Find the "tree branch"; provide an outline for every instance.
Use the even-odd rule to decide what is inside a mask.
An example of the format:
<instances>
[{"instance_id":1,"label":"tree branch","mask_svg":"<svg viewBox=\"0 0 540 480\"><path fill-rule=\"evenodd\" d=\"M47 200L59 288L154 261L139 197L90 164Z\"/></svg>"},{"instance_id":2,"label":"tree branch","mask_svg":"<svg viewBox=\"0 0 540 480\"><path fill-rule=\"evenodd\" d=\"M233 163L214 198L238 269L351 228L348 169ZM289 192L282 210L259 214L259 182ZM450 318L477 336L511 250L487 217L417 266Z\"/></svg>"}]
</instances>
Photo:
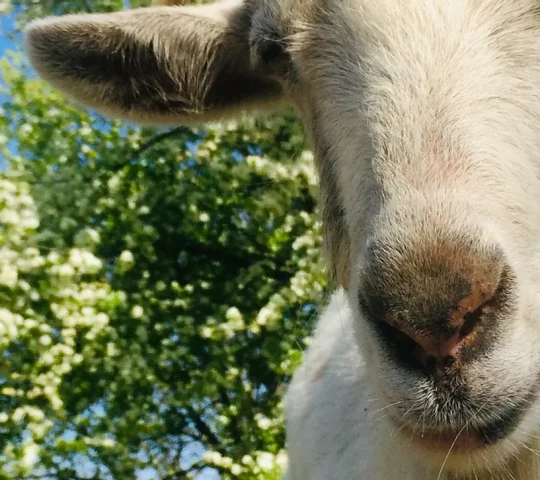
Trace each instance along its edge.
<instances>
[{"instance_id":1,"label":"tree branch","mask_svg":"<svg viewBox=\"0 0 540 480\"><path fill-rule=\"evenodd\" d=\"M191 407L185 407L189 417L193 422L203 437L207 440L208 444L215 448L220 447L221 443L220 439L216 435L197 412Z\"/></svg>"},{"instance_id":2,"label":"tree branch","mask_svg":"<svg viewBox=\"0 0 540 480\"><path fill-rule=\"evenodd\" d=\"M235 445L242 445L242 436L239 425L238 421L238 417L235 415L230 418L230 422L231 432ZM220 388L220 393L221 401L224 405L231 406L231 401L228 395L226 390L224 388Z\"/></svg>"},{"instance_id":3,"label":"tree branch","mask_svg":"<svg viewBox=\"0 0 540 480\"><path fill-rule=\"evenodd\" d=\"M112 170L116 172L129 165L130 163L140 159L143 154L158 144L168 139L185 134L190 134L191 130L187 127L183 126L179 126L160 134L155 135L136 149L132 150L130 154L128 154L127 163L125 160L118 163Z\"/></svg>"},{"instance_id":4,"label":"tree branch","mask_svg":"<svg viewBox=\"0 0 540 480\"><path fill-rule=\"evenodd\" d=\"M224 248L218 245L211 245L200 243L191 242L187 239L175 248L188 255L187 261L198 256L203 256L210 260L214 260L223 265L228 265L235 270L239 268L248 268L259 262L269 262L270 265L274 264L276 267L273 271L271 276L279 281L289 281L294 273L287 270L283 264L279 265L283 260L277 256L272 257L262 253L254 251L249 252L240 250L235 252L230 248Z\"/></svg>"},{"instance_id":5,"label":"tree branch","mask_svg":"<svg viewBox=\"0 0 540 480\"><path fill-rule=\"evenodd\" d=\"M136 160L145 152L161 142L168 139L183 134L187 134L192 132L188 127L183 126L179 126L169 131L156 135L146 142L133 152L130 161Z\"/></svg>"},{"instance_id":6,"label":"tree branch","mask_svg":"<svg viewBox=\"0 0 540 480\"><path fill-rule=\"evenodd\" d=\"M211 468L221 473L231 473L222 467L215 466L211 466L206 465L201 462L197 462L191 466L186 470L179 470L166 476L161 479L164 480L185 480L190 477L186 475L194 473L198 473L207 468Z\"/></svg>"}]
</instances>

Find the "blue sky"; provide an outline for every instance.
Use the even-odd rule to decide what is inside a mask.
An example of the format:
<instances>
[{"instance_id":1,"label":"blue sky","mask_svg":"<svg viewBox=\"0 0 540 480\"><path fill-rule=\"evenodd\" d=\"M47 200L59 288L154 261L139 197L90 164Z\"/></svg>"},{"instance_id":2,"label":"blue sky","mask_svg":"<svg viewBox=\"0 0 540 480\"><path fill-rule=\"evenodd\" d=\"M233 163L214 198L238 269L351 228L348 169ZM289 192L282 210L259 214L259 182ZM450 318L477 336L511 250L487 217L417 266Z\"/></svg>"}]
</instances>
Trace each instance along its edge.
<instances>
[{"instance_id":1,"label":"blue sky","mask_svg":"<svg viewBox=\"0 0 540 480\"><path fill-rule=\"evenodd\" d=\"M12 32L13 30L13 19L12 15L0 15L0 53L3 58L4 52L8 49L14 49L14 44L8 37L7 33Z\"/></svg>"},{"instance_id":2,"label":"blue sky","mask_svg":"<svg viewBox=\"0 0 540 480\"><path fill-rule=\"evenodd\" d=\"M14 32L14 18L13 14L0 14L0 58L3 58L7 50L17 50L21 51L21 36L18 34L14 40L8 38L9 34ZM196 480L219 480L219 475L211 471L200 473ZM140 473L137 480L153 480L157 478L153 470L152 469L148 469ZM4 95L0 94L0 104L8 99ZM0 157L0 170L2 170L2 160Z\"/></svg>"},{"instance_id":3,"label":"blue sky","mask_svg":"<svg viewBox=\"0 0 540 480\"><path fill-rule=\"evenodd\" d=\"M17 47L16 42L8 38L9 33L13 32L13 19L12 15L0 15L0 58L3 58L6 51L9 50L15 50ZM2 171L6 168L6 164L5 159L1 153L0 156L0 171ZM0 104L6 100L6 96L0 93Z\"/></svg>"}]
</instances>

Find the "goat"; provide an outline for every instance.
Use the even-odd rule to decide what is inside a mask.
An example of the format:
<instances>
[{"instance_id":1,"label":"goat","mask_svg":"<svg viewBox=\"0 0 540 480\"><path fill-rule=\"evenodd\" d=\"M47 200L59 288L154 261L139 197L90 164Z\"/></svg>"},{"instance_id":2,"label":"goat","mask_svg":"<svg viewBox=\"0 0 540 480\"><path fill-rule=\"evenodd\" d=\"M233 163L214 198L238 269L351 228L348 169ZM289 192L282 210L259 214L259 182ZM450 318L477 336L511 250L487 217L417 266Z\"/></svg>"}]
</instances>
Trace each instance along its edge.
<instances>
[{"instance_id":1,"label":"goat","mask_svg":"<svg viewBox=\"0 0 540 480\"><path fill-rule=\"evenodd\" d=\"M337 288L319 321L311 344L287 391L286 408L289 480L389 480L540 479L540 309L537 298L540 281L540 1L532 0L228 0L205 6L156 6L106 14L73 15L37 20L25 31L29 56L38 73L58 89L105 114L142 123L201 123L292 103L305 124L314 151L320 179L320 201L329 273Z\"/></svg>"}]
</instances>

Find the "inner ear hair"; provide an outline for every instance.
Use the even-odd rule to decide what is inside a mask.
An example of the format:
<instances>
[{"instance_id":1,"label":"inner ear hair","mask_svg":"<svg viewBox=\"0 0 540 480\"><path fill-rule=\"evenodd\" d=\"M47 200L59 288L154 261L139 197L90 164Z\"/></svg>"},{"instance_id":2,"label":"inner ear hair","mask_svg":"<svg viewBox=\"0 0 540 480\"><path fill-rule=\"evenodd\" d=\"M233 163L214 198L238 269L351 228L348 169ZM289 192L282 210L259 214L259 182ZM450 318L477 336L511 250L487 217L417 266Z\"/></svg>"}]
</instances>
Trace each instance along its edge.
<instances>
[{"instance_id":1,"label":"inner ear hair","mask_svg":"<svg viewBox=\"0 0 540 480\"><path fill-rule=\"evenodd\" d=\"M196 123L219 120L249 112L275 109L285 101L284 85L275 73L274 62L271 68L251 61L250 32L252 13L250 0L225 0L213 4L198 6L176 6L143 8L105 14L70 15L34 21L26 29L26 42L30 60L40 76L74 99L107 115L143 123Z\"/></svg>"}]
</instances>

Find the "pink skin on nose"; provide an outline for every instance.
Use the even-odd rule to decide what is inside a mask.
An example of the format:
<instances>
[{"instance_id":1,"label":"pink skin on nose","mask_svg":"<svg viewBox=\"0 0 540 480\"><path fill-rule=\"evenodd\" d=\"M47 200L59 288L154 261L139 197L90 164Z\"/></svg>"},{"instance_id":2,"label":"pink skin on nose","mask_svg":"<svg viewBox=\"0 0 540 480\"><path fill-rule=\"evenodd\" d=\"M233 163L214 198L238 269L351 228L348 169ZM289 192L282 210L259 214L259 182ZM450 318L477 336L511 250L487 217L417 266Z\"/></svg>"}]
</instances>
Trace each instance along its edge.
<instances>
[{"instance_id":1,"label":"pink skin on nose","mask_svg":"<svg viewBox=\"0 0 540 480\"><path fill-rule=\"evenodd\" d=\"M431 340L416 340L426 357L433 357L443 359L447 357L452 357L456 358L465 338L459 335L461 334L457 334L452 337L438 342Z\"/></svg>"},{"instance_id":2,"label":"pink skin on nose","mask_svg":"<svg viewBox=\"0 0 540 480\"><path fill-rule=\"evenodd\" d=\"M457 360L461 349L465 344L473 344L476 339L476 327L480 320L482 312L489 311L491 307L486 303L493 296L496 286L490 282L484 282L482 283L477 283L469 296L463 299L449 315L449 323L454 327L459 329L457 333L451 337L444 339L436 338L420 335L402 326L399 329L408 336L416 343L417 347L414 353L425 367L430 359L435 359L438 365L444 365L444 361L449 358ZM467 320L467 315L478 311L478 315L471 317Z\"/></svg>"}]
</instances>

